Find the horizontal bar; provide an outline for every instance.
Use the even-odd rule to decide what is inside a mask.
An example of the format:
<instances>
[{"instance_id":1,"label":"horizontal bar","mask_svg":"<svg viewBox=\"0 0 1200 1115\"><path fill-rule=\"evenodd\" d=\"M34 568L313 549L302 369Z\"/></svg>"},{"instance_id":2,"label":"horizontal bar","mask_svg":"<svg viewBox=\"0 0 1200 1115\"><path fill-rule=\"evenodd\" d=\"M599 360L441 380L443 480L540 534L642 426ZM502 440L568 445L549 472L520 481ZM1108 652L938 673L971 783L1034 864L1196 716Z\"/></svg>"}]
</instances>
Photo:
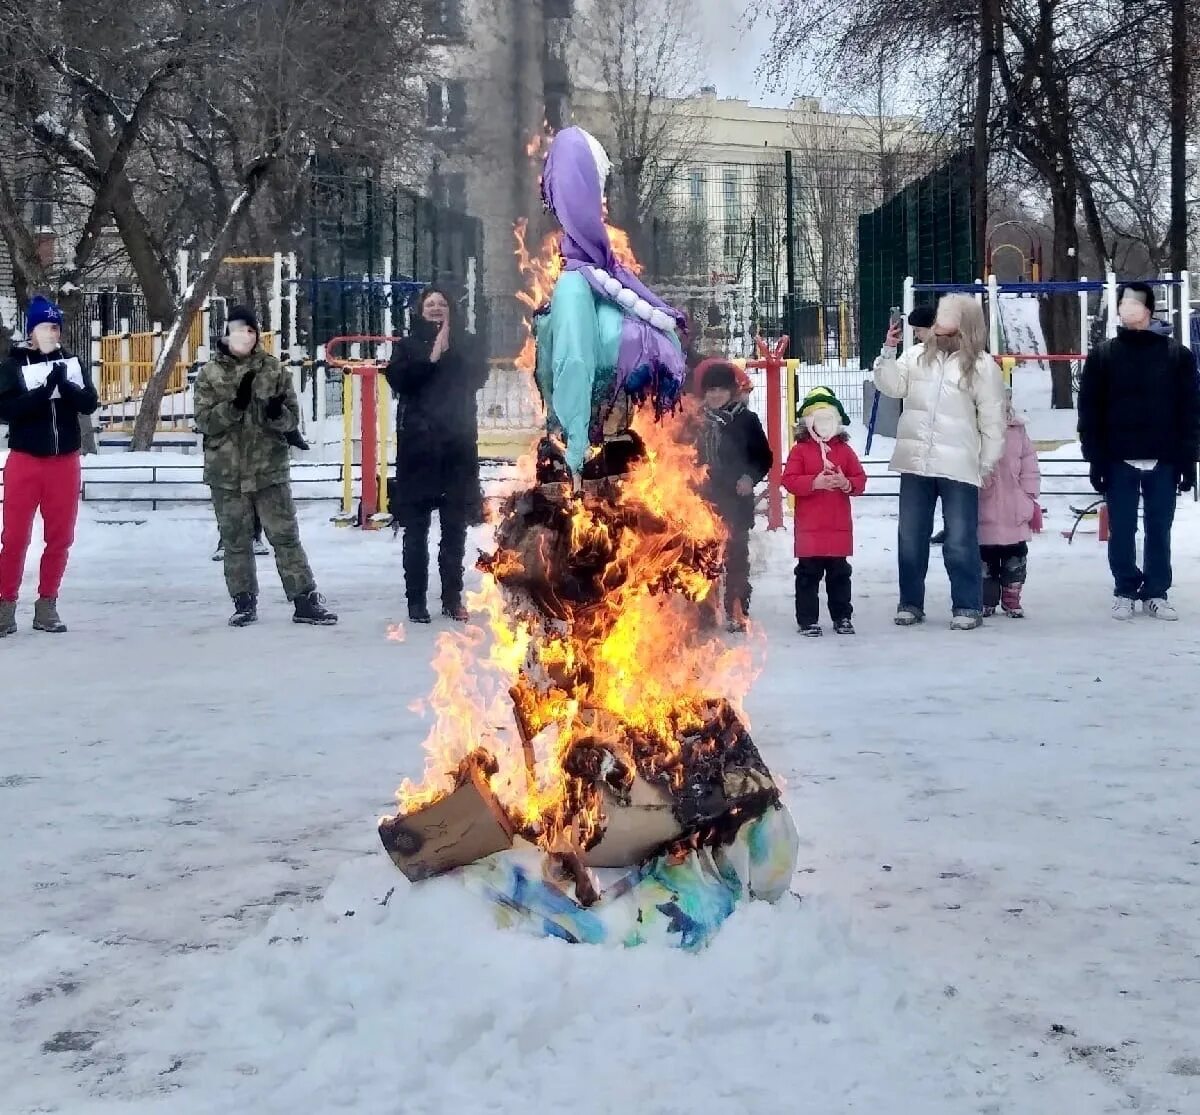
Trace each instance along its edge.
<instances>
[{"instance_id":1,"label":"horizontal bar","mask_svg":"<svg viewBox=\"0 0 1200 1115\"><path fill-rule=\"evenodd\" d=\"M1072 353L1045 354L1039 353L1003 353L994 355L993 358L998 362L1009 359L1019 362L1042 361L1086 360L1088 354Z\"/></svg>"}]
</instances>

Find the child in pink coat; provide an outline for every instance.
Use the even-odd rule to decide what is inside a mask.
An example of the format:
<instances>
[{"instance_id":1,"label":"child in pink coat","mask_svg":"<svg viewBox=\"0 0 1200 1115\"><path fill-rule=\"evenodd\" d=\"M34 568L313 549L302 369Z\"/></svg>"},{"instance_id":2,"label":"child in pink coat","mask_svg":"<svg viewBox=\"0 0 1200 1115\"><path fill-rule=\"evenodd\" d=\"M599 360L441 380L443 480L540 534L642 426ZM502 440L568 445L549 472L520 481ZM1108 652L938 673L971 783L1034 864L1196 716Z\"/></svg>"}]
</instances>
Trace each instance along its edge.
<instances>
[{"instance_id":1,"label":"child in pink coat","mask_svg":"<svg viewBox=\"0 0 1200 1115\"><path fill-rule=\"evenodd\" d=\"M1040 476L1036 452L1025 429L1024 420L1013 411L1010 392L1007 409L1007 425L1002 457L981 490L979 505L979 538L984 577L984 616L994 616L998 605L1010 618L1024 618L1021 597L1027 573L1028 544L1033 532L1032 524L1038 509Z\"/></svg>"}]
</instances>

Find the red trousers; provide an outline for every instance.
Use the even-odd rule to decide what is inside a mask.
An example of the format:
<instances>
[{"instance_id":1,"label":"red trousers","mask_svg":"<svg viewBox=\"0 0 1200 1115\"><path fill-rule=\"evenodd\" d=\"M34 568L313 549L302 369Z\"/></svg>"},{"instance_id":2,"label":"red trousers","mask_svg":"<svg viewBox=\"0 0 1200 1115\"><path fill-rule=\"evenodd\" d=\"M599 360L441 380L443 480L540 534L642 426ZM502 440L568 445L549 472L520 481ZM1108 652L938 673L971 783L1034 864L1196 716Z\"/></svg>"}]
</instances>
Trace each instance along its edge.
<instances>
[{"instance_id":1,"label":"red trousers","mask_svg":"<svg viewBox=\"0 0 1200 1115\"><path fill-rule=\"evenodd\" d=\"M3 527L0 536L0 600L17 601L25 560L31 541L35 514L40 509L43 519L45 546L40 565L39 597L57 600L73 540L80 499L81 461L79 453L44 459L12 450L8 456L4 469Z\"/></svg>"}]
</instances>

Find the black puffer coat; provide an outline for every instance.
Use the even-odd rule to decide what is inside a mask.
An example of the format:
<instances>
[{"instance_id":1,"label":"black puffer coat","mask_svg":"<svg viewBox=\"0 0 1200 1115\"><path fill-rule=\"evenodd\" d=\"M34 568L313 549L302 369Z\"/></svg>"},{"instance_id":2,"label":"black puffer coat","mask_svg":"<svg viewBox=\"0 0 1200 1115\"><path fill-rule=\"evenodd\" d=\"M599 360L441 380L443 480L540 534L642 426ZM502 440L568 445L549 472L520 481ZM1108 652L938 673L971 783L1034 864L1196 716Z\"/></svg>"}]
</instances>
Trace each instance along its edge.
<instances>
[{"instance_id":1,"label":"black puffer coat","mask_svg":"<svg viewBox=\"0 0 1200 1115\"><path fill-rule=\"evenodd\" d=\"M397 345L385 375L397 400L397 472L393 512L402 522L407 511L417 508L449 506L471 514L479 500L477 393L487 380L487 367L470 336L452 329L450 347L435 364L430 358L438 328L418 318L409 337Z\"/></svg>"}]
</instances>

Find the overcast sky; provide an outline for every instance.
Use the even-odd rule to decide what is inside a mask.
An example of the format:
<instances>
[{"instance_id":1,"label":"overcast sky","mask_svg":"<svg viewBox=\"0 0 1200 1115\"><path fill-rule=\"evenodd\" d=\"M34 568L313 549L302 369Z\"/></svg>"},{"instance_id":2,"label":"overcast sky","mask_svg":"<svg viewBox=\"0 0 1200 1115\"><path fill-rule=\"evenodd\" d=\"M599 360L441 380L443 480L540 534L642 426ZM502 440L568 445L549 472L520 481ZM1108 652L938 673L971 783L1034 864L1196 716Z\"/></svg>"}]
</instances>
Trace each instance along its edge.
<instances>
[{"instance_id":1,"label":"overcast sky","mask_svg":"<svg viewBox=\"0 0 1200 1115\"><path fill-rule=\"evenodd\" d=\"M764 52L769 44L769 28L761 22L748 34L745 28L746 0L696 0L697 15L701 22L704 37L709 46L710 81L717 85L719 95L743 98L759 104L780 105L790 103L792 89L785 87L775 90L764 88L757 72Z\"/></svg>"}]
</instances>

